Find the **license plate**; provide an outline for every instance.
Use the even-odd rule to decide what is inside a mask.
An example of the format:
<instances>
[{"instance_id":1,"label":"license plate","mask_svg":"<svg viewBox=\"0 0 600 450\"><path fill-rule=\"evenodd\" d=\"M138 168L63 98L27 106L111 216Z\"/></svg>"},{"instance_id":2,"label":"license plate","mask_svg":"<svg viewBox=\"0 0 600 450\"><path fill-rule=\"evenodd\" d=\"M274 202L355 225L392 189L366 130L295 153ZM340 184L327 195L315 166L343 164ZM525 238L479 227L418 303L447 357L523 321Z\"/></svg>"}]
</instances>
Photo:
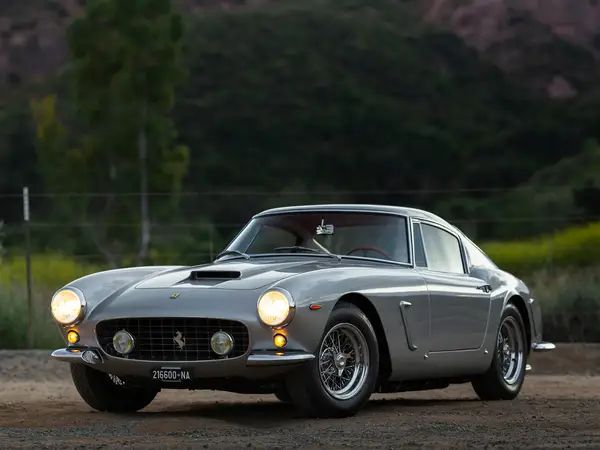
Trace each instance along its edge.
<instances>
[{"instance_id":1,"label":"license plate","mask_svg":"<svg viewBox=\"0 0 600 450\"><path fill-rule=\"evenodd\" d=\"M152 379L164 382L168 382L179 383L185 381L190 381L191 379L190 370L174 367L163 367L161 368L152 370Z\"/></svg>"}]
</instances>

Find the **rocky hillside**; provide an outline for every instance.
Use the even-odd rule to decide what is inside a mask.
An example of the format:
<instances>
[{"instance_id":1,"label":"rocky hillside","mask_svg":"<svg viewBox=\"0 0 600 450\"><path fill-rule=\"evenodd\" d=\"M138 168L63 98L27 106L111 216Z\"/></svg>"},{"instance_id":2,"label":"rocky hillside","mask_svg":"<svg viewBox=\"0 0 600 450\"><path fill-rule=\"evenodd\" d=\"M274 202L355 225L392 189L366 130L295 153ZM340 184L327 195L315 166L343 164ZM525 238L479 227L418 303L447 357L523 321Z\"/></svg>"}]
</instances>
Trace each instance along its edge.
<instances>
[{"instance_id":1,"label":"rocky hillside","mask_svg":"<svg viewBox=\"0 0 600 450\"><path fill-rule=\"evenodd\" d=\"M507 72L516 76L532 87L544 91L551 97L558 98L572 97L579 92L593 88L598 79L597 62L600 58L600 1L596 0L426 0L422 3L424 20L448 27L463 38L466 42Z\"/></svg>"},{"instance_id":2,"label":"rocky hillside","mask_svg":"<svg viewBox=\"0 0 600 450\"><path fill-rule=\"evenodd\" d=\"M412 4L419 9L426 22L451 29L488 59L526 85L553 98L568 98L592 89L598 78L598 61L600 57L600 0L412 0ZM22 84L42 81L54 73L66 61L67 53L65 31L71 20L81 14L85 0L1 0L0 5L0 90L17 87ZM208 8L230 9L242 6L260 6L269 0L177 0L177 5L189 14L196 14Z\"/></svg>"}]
</instances>

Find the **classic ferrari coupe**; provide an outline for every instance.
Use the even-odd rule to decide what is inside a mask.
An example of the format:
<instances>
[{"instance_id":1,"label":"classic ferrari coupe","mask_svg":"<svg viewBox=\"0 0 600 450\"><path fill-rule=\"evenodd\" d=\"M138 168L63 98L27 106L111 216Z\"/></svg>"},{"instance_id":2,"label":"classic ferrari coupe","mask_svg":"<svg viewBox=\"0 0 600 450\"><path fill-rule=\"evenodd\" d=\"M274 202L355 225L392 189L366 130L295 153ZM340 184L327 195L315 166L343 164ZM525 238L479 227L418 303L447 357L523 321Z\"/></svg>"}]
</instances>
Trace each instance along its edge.
<instances>
[{"instance_id":1,"label":"classic ferrari coupe","mask_svg":"<svg viewBox=\"0 0 600 450\"><path fill-rule=\"evenodd\" d=\"M82 398L93 408L102 411L122 412L140 410L149 404L161 389L215 389L246 393L274 393L280 400L292 403L307 415L325 417L354 415L373 393L442 388L452 383L471 382L477 395L484 400L514 399L523 385L529 352L552 350L554 345L543 341L540 308L523 281L500 269L457 228L433 214L421 210L390 206L358 205L319 205L271 209L255 215L212 264L187 267L158 266L111 270L90 275L69 283L52 297L51 309L67 344L52 353L52 358L70 363L73 381Z\"/></svg>"}]
</instances>

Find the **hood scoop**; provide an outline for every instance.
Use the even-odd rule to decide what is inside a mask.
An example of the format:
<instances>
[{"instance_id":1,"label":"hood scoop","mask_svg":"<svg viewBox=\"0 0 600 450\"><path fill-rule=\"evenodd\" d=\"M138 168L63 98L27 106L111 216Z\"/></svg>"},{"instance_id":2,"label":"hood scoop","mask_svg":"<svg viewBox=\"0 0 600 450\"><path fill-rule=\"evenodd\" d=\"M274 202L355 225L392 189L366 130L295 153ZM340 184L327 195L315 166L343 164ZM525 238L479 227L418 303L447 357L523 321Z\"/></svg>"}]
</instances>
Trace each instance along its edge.
<instances>
[{"instance_id":1,"label":"hood scoop","mask_svg":"<svg viewBox=\"0 0 600 450\"><path fill-rule=\"evenodd\" d=\"M237 279L241 278L241 271L227 271L205 270L201 270L199 271L192 271L190 275L190 280L228 280Z\"/></svg>"}]
</instances>

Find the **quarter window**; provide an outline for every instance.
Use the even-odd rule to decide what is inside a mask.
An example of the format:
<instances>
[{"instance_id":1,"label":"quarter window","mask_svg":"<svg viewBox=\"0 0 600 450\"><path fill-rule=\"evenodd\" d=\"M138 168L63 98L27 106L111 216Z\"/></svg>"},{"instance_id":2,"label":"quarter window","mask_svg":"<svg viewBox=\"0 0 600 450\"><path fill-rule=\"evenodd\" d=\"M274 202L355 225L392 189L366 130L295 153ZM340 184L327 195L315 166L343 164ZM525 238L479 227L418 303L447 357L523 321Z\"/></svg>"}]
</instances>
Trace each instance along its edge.
<instances>
[{"instance_id":1,"label":"quarter window","mask_svg":"<svg viewBox=\"0 0 600 450\"><path fill-rule=\"evenodd\" d=\"M463 240L464 246L469 257L470 265L477 267L492 268L496 268L493 262L474 244L468 239L464 238Z\"/></svg>"},{"instance_id":2,"label":"quarter window","mask_svg":"<svg viewBox=\"0 0 600 450\"><path fill-rule=\"evenodd\" d=\"M464 269L459 242L455 236L439 228L422 223L422 232L427 260L428 269L438 271L456 273L464 273Z\"/></svg>"},{"instance_id":3,"label":"quarter window","mask_svg":"<svg viewBox=\"0 0 600 450\"><path fill-rule=\"evenodd\" d=\"M422 236L420 223L414 223L413 228L414 239L415 253L415 265L418 267L427 267L427 263L424 249Z\"/></svg>"}]
</instances>

